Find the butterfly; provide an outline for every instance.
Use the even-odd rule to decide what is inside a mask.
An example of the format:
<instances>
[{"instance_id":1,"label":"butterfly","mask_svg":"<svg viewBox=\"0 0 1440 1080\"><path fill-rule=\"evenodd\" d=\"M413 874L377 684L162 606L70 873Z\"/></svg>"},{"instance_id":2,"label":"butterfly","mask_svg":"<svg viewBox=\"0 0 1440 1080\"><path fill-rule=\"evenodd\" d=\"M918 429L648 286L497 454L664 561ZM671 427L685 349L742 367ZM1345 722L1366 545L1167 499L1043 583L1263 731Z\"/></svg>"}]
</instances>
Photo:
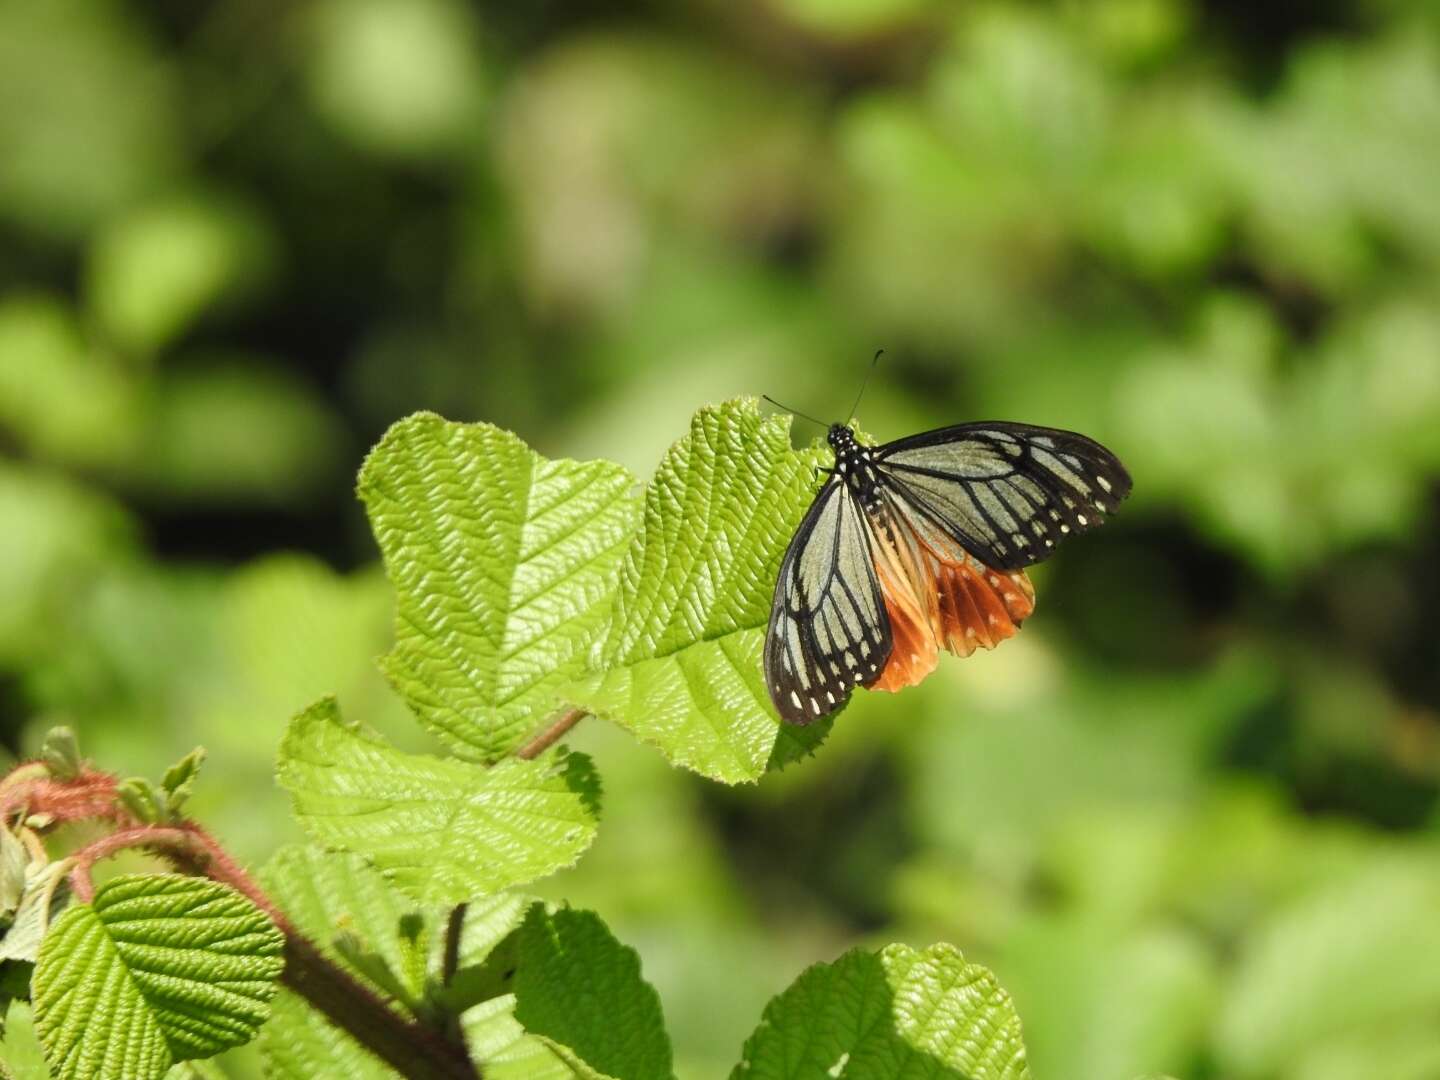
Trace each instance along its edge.
<instances>
[{"instance_id":1,"label":"butterfly","mask_svg":"<svg viewBox=\"0 0 1440 1080\"><path fill-rule=\"evenodd\" d=\"M836 459L781 561L765 642L764 671L770 696L781 718L799 725L819 720L845 705L855 687L893 691L920 683L936 666L940 647L962 656L1010 637L1034 609L1035 593L1023 568L1049 556L1064 536L1096 527L1131 490L1131 477L1114 454L1084 434L1018 423L985 421L946 427L875 446L861 445L848 423L829 426L827 439Z\"/></svg>"}]
</instances>

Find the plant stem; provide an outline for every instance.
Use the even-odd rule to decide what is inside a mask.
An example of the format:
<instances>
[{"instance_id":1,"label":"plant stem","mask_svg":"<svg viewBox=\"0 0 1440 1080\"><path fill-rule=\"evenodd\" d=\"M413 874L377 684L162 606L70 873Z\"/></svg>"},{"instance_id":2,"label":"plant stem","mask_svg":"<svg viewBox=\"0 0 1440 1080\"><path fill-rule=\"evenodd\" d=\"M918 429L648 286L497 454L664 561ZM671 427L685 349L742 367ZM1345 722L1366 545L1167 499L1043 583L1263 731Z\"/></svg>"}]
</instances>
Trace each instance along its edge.
<instances>
[{"instance_id":1,"label":"plant stem","mask_svg":"<svg viewBox=\"0 0 1440 1080\"><path fill-rule=\"evenodd\" d=\"M470 1060L463 1042L400 1014L370 988L334 962L298 930L249 875L206 831L189 820L173 827L144 826L120 830L98 840L75 853L71 881L76 897L87 904L96 892L90 875L94 863L127 848L146 848L164 852L179 868L227 884L264 911L284 935L286 962L282 982L378 1058L410 1080L480 1080L480 1071Z\"/></svg>"},{"instance_id":2,"label":"plant stem","mask_svg":"<svg viewBox=\"0 0 1440 1080\"><path fill-rule=\"evenodd\" d=\"M582 719L589 714L585 709L572 708L562 712L528 742L514 752L515 757L528 760L536 758L561 738Z\"/></svg>"},{"instance_id":3,"label":"plant stem","mask_svg":"<svg viewBox=\"0 0 1440 1080\"><path fill-rule=\"evenodd\" d=\"M454 906L450 911L446 927L442 965L442 981L444 985L449 985L458 969L461 940L464 921L469 905L463 902Z\"/></svg>"},{"instance_id":4,"label":"plant stem","mask_svg":"<svg viewBox=\"0 0 1440 1080\"><path fill-rule=\"evenodd\" d=\"M480 1074L462 1044L449 1040L433 1029L400 1016L376 995L323 955L315 945L292 929L286 931L286 966L281 981L401 1075L414 1080L479 1080Z\"/></svg>"}]
</instances>

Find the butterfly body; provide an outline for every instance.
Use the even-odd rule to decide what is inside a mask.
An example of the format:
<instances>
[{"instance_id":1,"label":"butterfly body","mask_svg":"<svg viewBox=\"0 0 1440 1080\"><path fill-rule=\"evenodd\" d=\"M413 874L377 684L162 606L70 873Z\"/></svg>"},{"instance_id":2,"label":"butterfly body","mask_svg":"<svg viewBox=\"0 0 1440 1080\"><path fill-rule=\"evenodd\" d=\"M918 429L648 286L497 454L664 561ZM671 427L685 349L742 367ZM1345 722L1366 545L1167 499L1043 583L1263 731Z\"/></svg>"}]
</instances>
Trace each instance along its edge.
<instances>
[{"instance_id":1,"label":"butterfly body","mask_svg":"<svg viewBox=\"0 0 1440 1080\"><path fill-rule=\"evenodd\" d=\"M859 443L850 427L837 423L828 428L827 440L835 455L834 471L856 496L867 511L878 510L880 502L879 495L879 475L876 471L872 448Z\"/></svg>"},{"instance_id":2,"label":"butterfly body","mask_svg":"<svg viewBox=\"0 0 1440 1080\"><path fill-rule=\"evenodd\" d=\"M826 437L836 459L782 560L763 656L767 686L779 715L794 723L810 723L842 707L856 686L895 691L923 680L935 667L940 648L964 656L1012 636L1034 607L1034 592L1023 568L1049 555L1062 536L1094 527L1130 489L1130 477L1114 455L1094 441L1072 432L1005 422L984 422L944 428L877 446L860 444L848 424L832 424Z\"/></svg>"}]
</instances>

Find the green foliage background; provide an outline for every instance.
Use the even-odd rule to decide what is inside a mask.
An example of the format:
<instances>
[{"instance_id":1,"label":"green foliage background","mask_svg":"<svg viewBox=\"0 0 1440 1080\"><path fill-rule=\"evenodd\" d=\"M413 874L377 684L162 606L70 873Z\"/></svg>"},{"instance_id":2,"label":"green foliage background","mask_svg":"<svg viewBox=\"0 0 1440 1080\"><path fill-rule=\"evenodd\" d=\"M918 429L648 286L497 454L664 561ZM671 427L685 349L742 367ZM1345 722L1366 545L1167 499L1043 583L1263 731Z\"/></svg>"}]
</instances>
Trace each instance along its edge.
<instances>
[{"instance_id":1,"label":"green foliage background","mask_svg":"<svg viewBox=\"0 0 1440 1080\"><path fill-rule=\"evenodd\" d=\"M373 661L391 647L392 596L352 487L364 452L394 419L421 408L510 427L547 457L610 457L645 479L701 403L763 391L823 417L842 415L874 348L888 349L860 419L880 439L964 418L1003 417L1081 429L1117 449L1137 481L1118 519L1037 572L1038 614L1018 639L899 696L860 695L814 758L734 790L675 771L627 732L586 720L572 742L595 757L607 794L595 848L544 888L602 913L660 991L682 1078L724 1075L768 1000L807 966L863 944L953 942L1015 995L1036 1076L1056 1080L1155 1074L1236 1080L1420 1080L1440 1073L1440 819L1440 537L1440 9L1424 0L1337 0L1289 6L1149 0L958 4L917 0L600 0L574 5L422 0L0 1L0 736L15 755L63 719L105 765L153 775L199 741L211 750L192 808L253 864L300 835L271 767L288 718L328 692L405 751L429 750ZM230 1076L255 1075L250 1047L223 1063Z\"/></svg>"}]
</instances>

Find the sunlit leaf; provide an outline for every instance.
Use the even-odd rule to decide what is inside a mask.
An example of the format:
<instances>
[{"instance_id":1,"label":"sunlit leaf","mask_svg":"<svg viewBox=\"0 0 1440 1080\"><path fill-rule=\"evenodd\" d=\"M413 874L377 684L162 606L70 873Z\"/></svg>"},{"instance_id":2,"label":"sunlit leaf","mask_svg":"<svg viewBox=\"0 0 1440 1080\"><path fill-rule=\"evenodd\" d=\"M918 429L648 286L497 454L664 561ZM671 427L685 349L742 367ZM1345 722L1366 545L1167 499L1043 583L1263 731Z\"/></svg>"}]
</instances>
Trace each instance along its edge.
<instances>
[{"instance_id":1,"label":"sunlit leaf","mask_svg":"<svg viewBox=\"0 0 1440 1080\"><path fill-rule=\"evenodd\" d=\"M761 667L761 652L780 559L813 493L813 456L790 450L787 416L762 419L753 398L700 410L688 435L671 447L646 491L643 525L627 555L613 626L603 654L604 674L571 692L577 700L659 747L674 762L728 784L757 779L770 764L782 764L807 754L828 730L828 722L802 729L780 724L769 701Z\"/></svg>"},{"instance_id":2,"label":"sunlit leaf","mask_svg":"<svg viewBox=\"0 0 1440 1080\"><path fill-rule=\"evenodd\" d=\"M368 458L360 476L360 491L399 598L395 647L383 662L388 675L422 721L463 752L494 760L515 747L558 702L558 690L584 669L590 648L606 630L618 565L634 525L633 480L623 468L608 462L547 461L512 434L491 426L448 423L431 414L419 414L394 425Z\"/></svg>"},{"instance_id":3,"label":"sunlit leaf","mask_svg":"<svg viewBox=\"0 0 1440 1080\"><path fill-rule=\"evenodd\" d=\"M91 903L72 907L56 922L44 940L32 980L36 1025L51 1069L60 1080L139 1080L161 1077L176 1061L209 1056L252 1039L269 1014L268 1005L283 967L283 938L262 911L226 886L202 879L169 875L134 875L115 878L100 887Z\"/></svg>"},{"instance_id":4,"label":"sunlit leaf","mask_svg":"<svg viewBox=\"0 0 1440 1080\"><path fill-rule=\"evenodd\" d=\"M731 1074L731 1080L786 1080L826 1076L889 1080L917 1076L963 1080L1028 1080L1029 1074L1019 1021L1008 996L987 969L967 962L954 947L939 944L923 951L893 944L876 953L855 949L833 963L813 966L768 1005L760 1025L745 1044L742 1061Z\"/></svg>"},{"instance_id":5,"label":"sunlit leaf","mask_svg":"<svg viewBox=\"0 0 1440 1080\"><path fill-rule=\"evenodd\" d=\"M333 699L325 699L295 718L282 745L278 778L291 794L301 823L321 845L361 854L422 904L453 904L480 897L544 876L574 862L595 837L598 809L598 782L586 757L575 753L536 760L507 759L492 767L398 751L377 737L343 723Z\"/></svg>"}]
</instances>

